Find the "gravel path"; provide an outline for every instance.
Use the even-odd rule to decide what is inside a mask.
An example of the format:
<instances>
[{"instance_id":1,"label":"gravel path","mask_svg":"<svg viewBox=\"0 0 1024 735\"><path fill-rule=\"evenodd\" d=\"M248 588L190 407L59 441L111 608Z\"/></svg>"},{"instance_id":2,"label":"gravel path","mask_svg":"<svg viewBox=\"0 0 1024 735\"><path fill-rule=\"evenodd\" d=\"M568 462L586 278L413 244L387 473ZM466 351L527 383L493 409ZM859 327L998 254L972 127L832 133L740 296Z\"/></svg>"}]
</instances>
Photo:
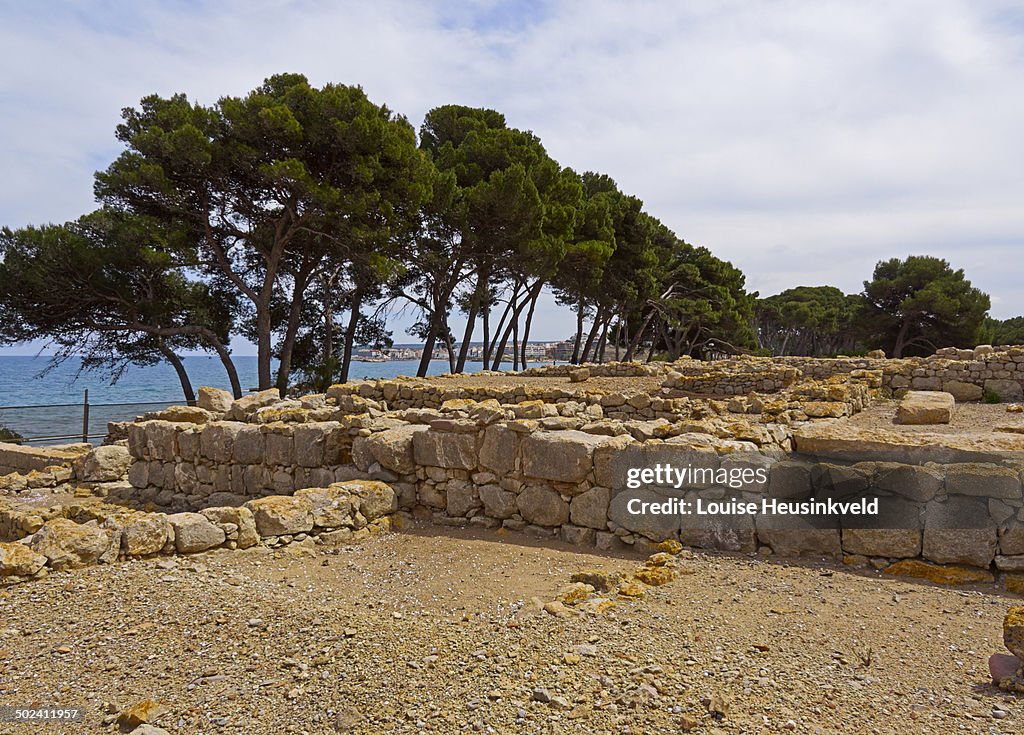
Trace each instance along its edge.
<instances>
[{"instance_id":1,"label":"gravel path","mask_svg":"<svg viewBox=\"0 0 1024 735\"><path fill-rule=\"evenodd\" d=\"M187 558L137 561L62 573L0 592L0 704L83 705L88 713L82 725L0 725L2 733L115 733L114 712L149 697L167 707L155 723L174 735L302 733L679 733L1018 733L1024 730L1024 702L989 685L987 654L1001 650L1001 621L1012 599L991 587L951 590L827 566L796 566L750 557L698 555L684 564L689 573L603 615L559 618L538 610L531 598L552 599L571 573L588 566L629 572L637 560L535 545L519 537L422 527L375 538L358 548L223 551Z\"/></svg>"}]
</instances>

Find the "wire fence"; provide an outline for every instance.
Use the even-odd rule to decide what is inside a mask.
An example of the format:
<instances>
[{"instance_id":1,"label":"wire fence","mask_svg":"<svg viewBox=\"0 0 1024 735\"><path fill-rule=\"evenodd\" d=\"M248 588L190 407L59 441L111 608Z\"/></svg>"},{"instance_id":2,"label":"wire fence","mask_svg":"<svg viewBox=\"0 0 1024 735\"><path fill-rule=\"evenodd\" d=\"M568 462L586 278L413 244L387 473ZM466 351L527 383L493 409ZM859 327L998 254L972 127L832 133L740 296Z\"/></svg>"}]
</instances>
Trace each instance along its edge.
<instances>
[{"instance_id":1,"label":"wire fence","mask_svg":"<svg viewBox=\"0 0 1024 735\"><path fill-rule=\"evenodd\" d=\"M69 442L99 443L107 434L108 422L131 421L143 413L160 410L172 405L181 405L183 401L115 403L90 403L87 389L81 403L0 406L0 427L15 433L22 444L39 444Z\"/></svg>"}]
</instances>

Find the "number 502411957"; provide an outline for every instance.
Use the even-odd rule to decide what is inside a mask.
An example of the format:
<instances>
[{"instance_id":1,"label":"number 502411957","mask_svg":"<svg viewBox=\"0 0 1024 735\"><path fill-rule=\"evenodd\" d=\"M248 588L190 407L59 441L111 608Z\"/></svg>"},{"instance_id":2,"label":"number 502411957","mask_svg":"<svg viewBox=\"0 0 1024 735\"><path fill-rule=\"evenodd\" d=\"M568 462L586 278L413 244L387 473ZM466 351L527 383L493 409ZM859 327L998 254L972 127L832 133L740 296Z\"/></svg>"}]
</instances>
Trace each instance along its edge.
<instances>
[{"instance_id":1,"label":"number 502411957","mask_svg":"<svg viewBox=\"0 0 1024 735\"><path fill-rule=\"evenodd\" d=\"M53 722L77 722L82 721L84 714L84 709L80 707L13 706L0 705L0 722L34 722L38 723Z\"/></svg>"}]
</instances>

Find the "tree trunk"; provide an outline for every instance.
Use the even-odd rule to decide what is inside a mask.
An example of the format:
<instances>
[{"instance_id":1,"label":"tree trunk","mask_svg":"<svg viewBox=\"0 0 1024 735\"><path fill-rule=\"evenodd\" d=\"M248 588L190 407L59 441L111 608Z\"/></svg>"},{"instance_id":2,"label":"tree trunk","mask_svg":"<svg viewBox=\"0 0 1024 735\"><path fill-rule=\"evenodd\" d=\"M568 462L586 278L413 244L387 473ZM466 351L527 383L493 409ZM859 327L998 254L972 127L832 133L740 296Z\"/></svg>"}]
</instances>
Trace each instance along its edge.
<instances>
[{"instance_id":1,"label":"tree trunk","mask_svg":"<svg viewBox=\"0 0 1024 735\"><path fill-rule=\"evenodd\" d=\"M492 363L492 370L498 370L500 367L500 363L514 327L523 309L527 303L525 299L519 303L518 298L518 285L510 298L509 304L513 311L509 322L496 349Z\"/></svg>"},{"instance_id":2,"label":"tree trunk","mask_svg":"<svg viewBox=\"0 0 1024 735\"><path fill-rule=\"evenodd\" d=\"M293 351L301 320L302 309L304 304L304 294L309 284L312 267L304 263L296 275L293 286L292 296L284 338L282 342L280 360L277 379L277 387L282 398L286 397L288 389Z\"/></svg>"},{"instance_id":3,"label":"tree trunk","mask_svg":"<svg viewBox=\"0 0 1024 735\"><path fill-rule=\"evenodd\" d=\"M234 398L237 399L242 396L242 390L236 368L226 347L218 340L207 340L207 342L217 353L227 373Z\"/></svg>"},{"instance_id":4,"label":"tree trunk","mask_svg":"<svg viewBox=\"0 0 1024 735\"><path fill-rule=\"evenodd\" d=\"M657 312L653 307L642 325L627 346L623 361L628 362L632 360L635 350L641 343L644 335Z\"/></svg>"},{"instance_id":5,"label":"tree trunk","mask_svg":"<svg viewBox=\"0 0 1024 735\"><path fill-rule=\"evenodd\" d=\"M537 302L539 298L540 291L538 289L535 294L531 295L530 303L530 307L527 314L522 341L522 362L524 369L528 366L527 358L527 346L532 324L532 320Z\"/></svg>"},{"instance_id":6,"label":"tree trunk","mask_svg":"<svg viewBox=\"0 0 1024 735\"><path fill-rule=\"evenodd\" d=\"M901 358L903 355L903 351L906 345L906 339L910 324L909 320L904 319L895 342L893 356L895 358Z\"/></svg>"},{"instance_id":7,"label":"tree trunk","mask_svg":"<svg viewBox=\"0 0 1024 735\"><path fill-rule=\"evenodd\" d=\"M361 312L362 291L357 288L353 292L350 302L350 309L349 320L344 333L343 353L339 379L343 383L348 382L356 331Z\"/></svg>"},{"instance_id":8,"label":"tree trunk","mask_svg":"<svg viewBox=\"0 0 1024 735\"><path fill-rule=\"evenodd\" d=\"M196 405L196 398L191 383L181 359L168 347L161 340L158 344L158 349L167 361L172 365L176 372L186 401L188 405Z\"/></svg>"},{"instance_id":9,"label":"tree trunk","mask_svg":"<svg viewBox=\"0 0 1024 735\"><path fill-rule=\"evenodd\" d=\"M475 323L480 309L482 298L482 284L485 278L484 274L478 272L476 283L467 314L467 322L459 352L458 359L453 371L459 373L464 372L467 358L473 334L475 330Z\"/></svg>"},{"instance_id":10,"label":"tree trunk","mask_svg":"<svg viewBox=\"0 0 1024 735\"><path fill-rule=\"evenodd\" d=\"M573 353L570 360L571 364L578 364L580 348L582 339L584 315L584 307L583 300L580 298L577 311L577 325L574 343Z\"/></svg>"},{"instance_id":11,"label":"tree trunk","mask_svg":"<svg viewBox=\"0 0 1024 735\"><path fill-rule=\"evenodd\" d=\"M607 342L607 338L610 326L611 318L610 316L605 322L602 329L601 335L598 341L598 346L595 355L598 363L604 363L605 351Z\"/></svg>"},{"instance_id":12,"label":"tree trunk","mask_svg":"<svg viewBox=\"0 0 1024 735\"><path fill-rule=\"evenodd\" d=\"M271 325L269 307L257 304L256 311L257 341L258 375L258 389L262 391L273 387L271 364L272 360Z\"/></svg>"},{"instance_id":13,"label":"tree trunk","mask_svg":"<svg viewBox=\"0 0 1024 735\"><path fill-rule=\"evenodd\" d=\"M589 333L581 355L581 362L587 362L590 355L590 351L594 343L604 317L605 307L601 305L598 309L593 322L592 327Z\"/></svg>"}]
</instances>

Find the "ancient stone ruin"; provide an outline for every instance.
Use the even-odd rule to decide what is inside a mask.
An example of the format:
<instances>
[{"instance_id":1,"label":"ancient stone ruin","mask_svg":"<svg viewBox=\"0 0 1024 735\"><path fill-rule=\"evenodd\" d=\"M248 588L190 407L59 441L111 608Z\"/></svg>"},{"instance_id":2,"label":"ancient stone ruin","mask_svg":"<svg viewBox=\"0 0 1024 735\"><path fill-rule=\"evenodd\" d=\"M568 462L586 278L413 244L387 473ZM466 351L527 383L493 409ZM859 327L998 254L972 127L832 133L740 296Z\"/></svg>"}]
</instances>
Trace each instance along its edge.
<instances>
[{"instance_id":1,"label":"ancient stone ruin","mask_svg":"<svg viewBox=\"0 0 1024 735\"><path fill-rule=\"evenodd\" d=\"M820 557L942 582L1002 581L1010 591L1024 592L1024 502L1021 481L1024 418L1014 401L1024 398L1024 348L945 349L930 358L734 358L715 362L631 363L536 368L514 375L490 373L422 379L404 378L336 384L325 394L283 400L272 390L233 400L221 391L203 388L197 407L175 407L112 427L108 447L47 449L0 448L0 571L8 583L79 565L131 557L247 546L354 542L406 520L511 531L607 551L633 547L649 554L662 541L731 552ZM861 525L833 521L780 523L777 517L753 513L726 524L677 515L652 520L629 512L629 500L745 501L843 498L866 495L884 500L891 522ZM680 456L698 456L707 468L764 467L764 482L742 486L623 487L623 466L678 461Z\"/></svg>"}]
</instances>

